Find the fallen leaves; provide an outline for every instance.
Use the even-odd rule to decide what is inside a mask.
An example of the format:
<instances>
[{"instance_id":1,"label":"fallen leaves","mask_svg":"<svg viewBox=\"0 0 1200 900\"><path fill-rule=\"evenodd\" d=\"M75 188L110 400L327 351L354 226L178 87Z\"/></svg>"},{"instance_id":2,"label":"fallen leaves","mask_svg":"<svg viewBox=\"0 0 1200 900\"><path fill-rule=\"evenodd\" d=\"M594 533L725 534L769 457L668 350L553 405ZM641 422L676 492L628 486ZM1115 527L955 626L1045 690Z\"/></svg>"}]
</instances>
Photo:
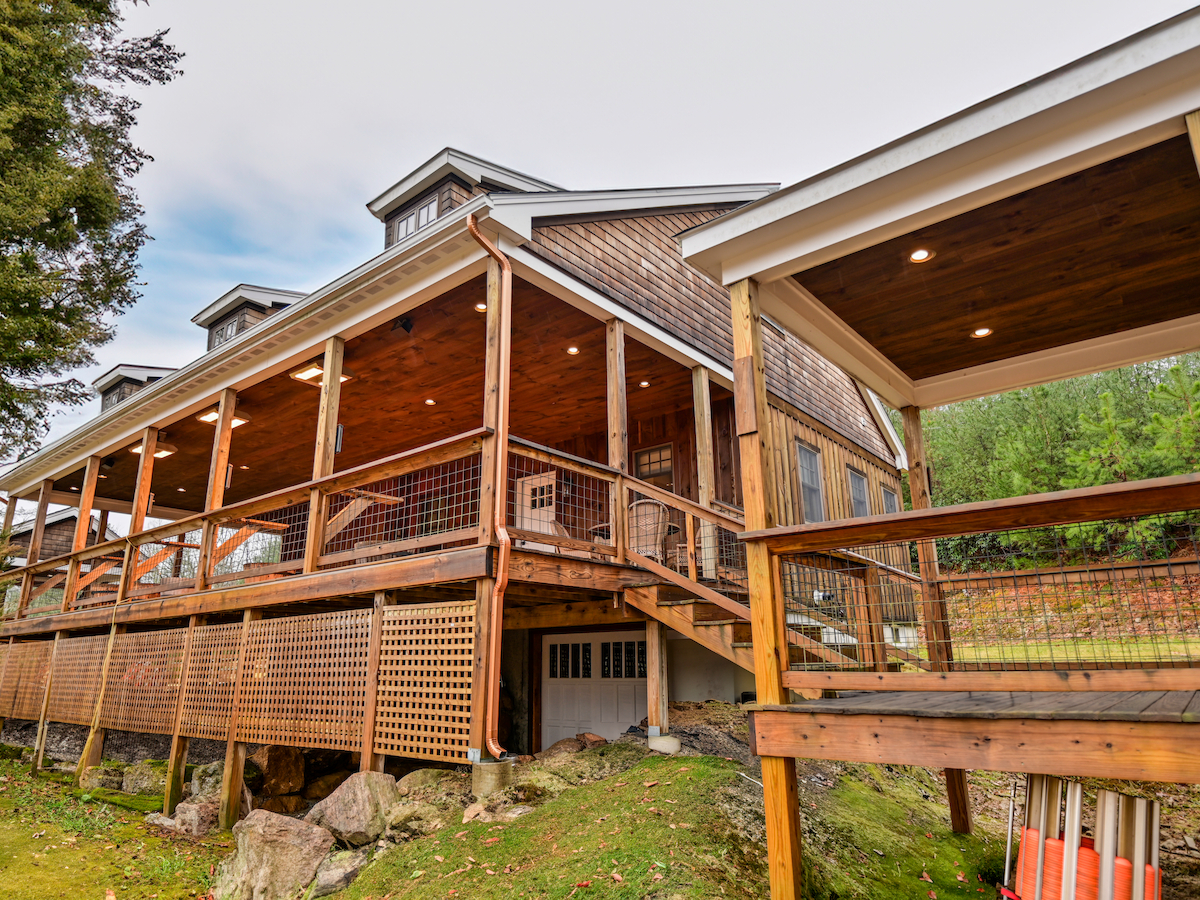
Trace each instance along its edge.
<instances>
[{"instance_id":1,"label":"fallen leaves","mask_svg":"<svg viewBox=\"0 0 1200 900\"><path fill-rule=\"evenodd\" d=\"M927 871L923 871L919 879L919 880L924 881L929 883L933 883L932 880Z\"/></svg>"}]
</instances>

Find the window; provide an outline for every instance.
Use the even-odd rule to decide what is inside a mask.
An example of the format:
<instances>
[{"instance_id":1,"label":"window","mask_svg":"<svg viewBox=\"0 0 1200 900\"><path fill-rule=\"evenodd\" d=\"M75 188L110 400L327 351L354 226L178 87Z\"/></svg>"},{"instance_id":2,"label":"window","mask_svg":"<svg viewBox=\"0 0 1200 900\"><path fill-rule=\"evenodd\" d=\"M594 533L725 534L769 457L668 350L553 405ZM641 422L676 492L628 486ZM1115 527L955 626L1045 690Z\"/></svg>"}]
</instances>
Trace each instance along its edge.
<instances>
[{"instance_id":1,"label":"window","mask_svg":"<svg viewBox=\"0 0 1200 900\"><path fill-rule=\"evenodd\" d=\"M211 350L231 340L248 326L245 320L244 310L243 309L210 329L208 350Z\"/></svg>"},{"instance_id":2,"label":"window","mask_svg":"<svg viewBox=\"0 0 1200 900\"><path fill-rule=\"evenodd\" d=\"M802 443L797 443L804 521L808 523L825 521L822 487L820 455L818 451Z\"/></svg>"},{"instance_id":3,"label":"window","mask_svg":"<svg viewBox=\"0 0 1200 900\"><path fill-rule=\"evenodd\" d=\"M628 641L626 642L605 642L601 644L601 678L647 678L647 646L645 641ZM590 655L588 661L588 670L590 674Z\"/></svg>"},{"instance_id":4,"label":"window","mask_svg":"<svg viewBox=\"0 0 1200 900\"><path fill-rule=\"evenodd\" d=\"M899 512L899 506L897 494L891 489L886 487L882 488L884 513L888 514Z\"/></svg>"},{"instance_id":5,"label":"window","mask_svg":"<svg viewBox=\"0 0 1200 900\"><path fill-rule=\"evenodd\" d=\"M671 444L665 444L636 452L635 457L636 474L638 478L651 483L666 490L673 490L673 453Z\"/></svg>"},{"instance_id":6,"label":"window","mask_svg":"<svg viewBox=\"0 0 1200 900\"><path fill-rule=\"evenodd\" d=\"M396 219L393 226L393 243L400 241L426 226L438 217L438 200L436 196L408 214Z\"/></svg>"},{"instance_id":7,"label":"window","mask_svg":"<svg viewBox=\"0 0 1200 900\"><path fill-rule=\"evenodd\" d=\"M549 644L549 678L557 679L578 678L588 679L592 678L592 644L587 642L568 644ZM607 653L608 644L603 645ZM607 667L607 656L604 663ZM603 677L609 677L606 673Z\"/></svg>"},{"instance_id":8,"label":"window","mask_svg":"<svg viewBox=\"0 0 1200 900\"><path fill-rule=\"evenodd\" d=\"M869 516L870 512L867 490L867 481L865 475L853 469L848 469L851 500L852 516L856 517Z\"/></svg>"},{"instance_id":9,"label":"window","mask_svg":"<svg viewBox=\"0 0 1200 900\"><path fill-rule=\"evenodd\" d=\"M102 411L106 411L134 394L142 386L130 381L122 381L122 382L102 395L102 401L101 405Z\"/></svg>"}]
</instances>

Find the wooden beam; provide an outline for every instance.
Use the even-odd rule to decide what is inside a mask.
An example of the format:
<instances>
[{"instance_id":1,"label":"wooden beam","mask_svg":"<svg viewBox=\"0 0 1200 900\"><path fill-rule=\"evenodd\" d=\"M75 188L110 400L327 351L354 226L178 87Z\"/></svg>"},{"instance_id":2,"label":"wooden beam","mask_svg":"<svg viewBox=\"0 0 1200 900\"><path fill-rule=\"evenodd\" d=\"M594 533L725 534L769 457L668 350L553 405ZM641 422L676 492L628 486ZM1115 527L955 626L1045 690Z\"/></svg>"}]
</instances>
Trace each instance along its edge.
<instances>
[{"instance_id":1,"label":"wooden beam","mask_svg":"<svg viewBox=\"0 0 1200 900\"><path fill-rule=\"evenodd\" d=\"M13 526L17 502L17 497L11 494L6 498L6 502L2 526L0 526L0 531L6 532L10 532Z\"/></svg>"},{"instance_id":2,"label":"wooden beam","mask_svg":"<svg viewBox=\"0 0 1200 900\"><path fill-rule=\"evenodd\" d=\"M226 388L220 395L207 487L204 510L208 511L222 507L227 480L234 415L237 399L237 392L232 388Z\"/></svg>"},{"instance_id":3,"label":"wooden beam","mask_svg":"<svg viewBox=\"0 0 1200 900\"><path fill-rule=\"evenodd\" d=\"M1185 723L1073 720L938 718L903 715L849 715L834 713L759 711L750 713L752 753L870 763L1034 773L1058 772L1075 776L1148 781L1200 783L1200 767L1195 766L1196 724Z\"/></svg>"},{"instance_id":4,"label":"wooden beam","mask_svg":"<svg viewBox=\"0 0 1200 900\"><path fill-rule=\"evenodd\" d=\"M102 459L98 456L93 456L88 459L81 488L77 510L77 521L71 551L76 554L87 546L90 532L91 517ZM68 565L60 610L64 612L68 610L77 590L80 567L79 558L72 558ZM103 540L103 531L97 530L97 544ZM107 522L107 516L102 516L103 521Z\"/></svg>"},{"instance_id":5,"label":"wooden beam","mask_svg":"<svg viewBox=\"0 0 1200 900\"><path fill-rule=\"evenodd\" d=\"M632 621L642 621L646 617L641 614L628 615L611 599L563 602L553 602L530 607L516 607L506 604L503 619L504 630L521 629L551 629L571 627L593 627L609 625L625 625Z\"/></svg>"},{"instance_id":6,"label":"wooden beam","mask_svg":"<svg viewBox=\"0 0 1200 900\"><path fill-rule=\"evenodd\" d=\"M476 581L475 614L473 644L473 671L468 738L468 752L472 762L487 759L490 755L486 747L486 726L488 695L487 673L489 669L490 625L490 614L495 578L481 578Z\"/></svg>"},{"instance_id":7,"label":"wooden beam","mask_svg":"<svg viewBox=\"0 0 1200 900\"><path fill-rule=\"evenodd\" d=\"M149 427L143 430L137 477L130 517L128 534L133 535L143 530L150 502L154 463L159 433L157 428Z\"/></svg>"},{"instance_id":8,"label":"wooden beam","mask_svg":"<svg viewBox=\"0 0 1200 900\"><path fill-rule=\"evenodd\" d=\"M1196 160L1198 170L1200 170L1200 111L1193 111L1185 116L1185 123L1194 159Z\"/></svg>"},{"instance_id":9,"label":"wooden beam","mask_svg":"<svg viewBox=\"0 0 1200 900\"><path fill-rule=\"evenodd\" d=\"M628 423L628 413L626 389L625 342L624 323L621 319L613 318L606 323L606 355L608 442L608 466L623 472L629 472Z\"/></svg>"},{"instance_id":10,"label":"wooden beam","mask_svg":"<svg viewBox=\"0 0 1200 900\"><path fill-rule=\"evenodd\" d=\"M760 312L756 282L745 278L730 287L733 330L735 417L739 442L746 527L750 529L770 529L777 524L777 485L766 387ZM765 754L761 758L768 851L768 866L773 900L799 900L802 894L801 841L795 754ZM782 702L786 697L780 674L790 666L781 596L776 596L772 560L765 546L750 543L746 548L756 689L759 702Z\"/></svg>"},{"instance_id":11,"label":"wooden beam","mask_svg":"<svg viewBox=\"0 0 1200 900\"><path fill-rule=\"evenodd\" d=\"M659 594L657 586L628 588L623 594L627 607L641 611L647 619L654 618L684 635L698 644L732 662L748 672L754 672L754 661L752 652L744 647L734 646L733 633L729 628L695 625L686 606L658 605Z\"/></svg>"},{"instance_id":12,"label":"wooden beam","mask_svg":"<svg viewBox=\"0 0 1200 900\"><path fill-rule=\"evenodd\" d=\"M647 672L648 732L650 736L669 733L667 650L666 643L667 628L655 619L649 619L646 624L647 660Z\"/></svg>"},{"instance_id":13,"label":"wooden beam","mask_svg":"<svg viewBox=\"0 0 1200 900\"><path fill-rule=\"evenodd\" d=\"M324 478L333 474L345 344L344 339L335 336L326 340L313 467L313 481ZM303 569L306 573L316 571L325 543L325 522L328 505L328 493L314 487L310 493L309 519Z\"/></svg>"},{"instance_id":14,"label":"wooden beam","mask_svg":"<svg viewBox=\"0 0 1200 900\"><path fill-rule=\"evenodd\" d=\"M1157 668L1057 669L1047 663L1047 669L984 671L961 671L926 673L890 672L842 672L790 671L783 674L784 685L792 690L879 691L933 691L944 692L967 691L990 692L1085 692L1135 690L1156 691L1200 691L1200 668L1186 666Z\"/></svg>"},{"instance_id":15,"label":"wooden beam","mask_svg":"<svg viewBox=\"0 0 1200 900\"><path fill-rule=\"evenodd\" d=\"M51 478L41 481L39 492L37 508L26 556L28 565L36 563L41 559L40 553L44 535L45 523L54 482Z\"/></svg>"}]
</instances>

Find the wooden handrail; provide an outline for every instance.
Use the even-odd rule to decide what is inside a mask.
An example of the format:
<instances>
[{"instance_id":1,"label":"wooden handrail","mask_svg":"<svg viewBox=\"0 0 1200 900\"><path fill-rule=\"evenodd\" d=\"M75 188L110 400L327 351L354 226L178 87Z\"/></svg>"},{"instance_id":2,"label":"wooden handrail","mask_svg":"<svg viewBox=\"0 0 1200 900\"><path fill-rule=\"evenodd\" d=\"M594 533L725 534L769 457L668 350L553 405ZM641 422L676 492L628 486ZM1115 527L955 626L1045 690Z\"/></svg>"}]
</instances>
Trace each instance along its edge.
<instances>
[{"instance_id":1,"label":"wooden handrail","mask_svg":"<svg viewBox=\"0 0 1200 900\"><path fill-rule=\"evenodd\" d=\"M626 474L625 479L629 488L688 514L696 516L712 524L737 534L744 526L744 522L730 517L719 512L702 506L688 499L664 490L654 485Z\"/></svg>"},{"instance_id":2,"label":"wooden handrail","mask_svg":"<svg viewBox=\"0 0 1200 900\"><path fill-rule=\"evenodd\" d=\"M510 436L510 452L547 462L575 472L610 482L624 474L617 469L518 437Z\"/></svg>"},{"instance_id":3,"label":"wooden handrail","mask_svg":"<svg viewBox=\"0 0 1200 900\"><path fill-rule=\"evenodd\" d=\"M788 526L739 534L744 541L765 543L772 553L814 552L889 543L1131 517L1200 508L1200 473L1012 498L798 526Z\"/></svg>"}]
</instances>

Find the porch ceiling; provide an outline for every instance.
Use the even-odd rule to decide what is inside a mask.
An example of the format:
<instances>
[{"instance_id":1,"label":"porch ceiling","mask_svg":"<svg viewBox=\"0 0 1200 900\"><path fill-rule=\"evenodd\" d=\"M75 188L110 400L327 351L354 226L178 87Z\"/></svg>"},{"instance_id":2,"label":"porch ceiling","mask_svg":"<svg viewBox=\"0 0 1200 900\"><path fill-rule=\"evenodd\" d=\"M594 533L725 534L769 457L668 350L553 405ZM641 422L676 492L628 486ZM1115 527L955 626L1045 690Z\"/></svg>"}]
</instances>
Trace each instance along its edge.
<instances>
[{"instance_id":1,"label":"porch ceiling","mask_svg":"<svg viewBox=\"0 0 1200 900\"><path fill-rule=\"evenodd\" d=\"M1200 311L1200 178L1187 135L1168 140L790 276L913 382L1190 316ZM936 254L926 262L914 263L909 256L919 249ZM992 329L987 337L972 338L975 328Z\"/></svg>"},{"instance_id":2,"label":"porch ceiling","mask_svg":"<svg viewBox=\"0 0 1200 900\"><path fill-rule=\"evenodd\" d=\"M339 420L344 429L342 450L335 459L339 471L478 427L482 420L485 317L474 306L485 300L486 282L482 275L407 313L411 332L390 321L346 343L345 365L355 377L343 384ZM605 324L518 278L513 285L513 337L510 429L514 435L551 446L579 435L607 431ZM230 453L233 475L225 496L227 505L310 479L320 391L283 373L241 390L237 410L250 416L250 421L234 430ZM160 439L178 448L174 455L156 461L152 488L156 504L191 511L202 511L214 429L189 415L163 427ZM691 406L690 370L632 339L626 339L626 362L630 419L669 412ZM125 450L112 454L97 491L97 498L128 502L133 494L139 457ZM69 491L82 485L82 468L55 482L56 491Z\"/></svg>"}]
</instances>

